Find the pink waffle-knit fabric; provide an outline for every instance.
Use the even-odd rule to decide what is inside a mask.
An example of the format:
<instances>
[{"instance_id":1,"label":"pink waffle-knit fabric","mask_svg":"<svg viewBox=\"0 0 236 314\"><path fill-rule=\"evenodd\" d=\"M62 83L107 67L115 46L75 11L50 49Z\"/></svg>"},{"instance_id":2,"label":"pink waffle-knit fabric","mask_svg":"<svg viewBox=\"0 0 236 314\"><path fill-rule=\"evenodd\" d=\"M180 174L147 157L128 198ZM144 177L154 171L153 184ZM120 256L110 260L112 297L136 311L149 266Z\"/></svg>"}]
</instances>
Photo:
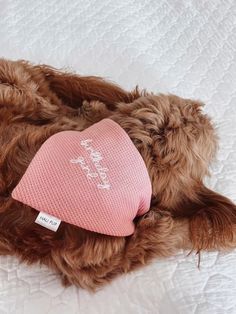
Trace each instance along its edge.
<instances>
[{"instance_id":1,"label":"pink waffle-knit fabric","mask_svg":"<svg viewBox=\"0 0 236 314\"><path fill-rule=\"evenodd\" d=\"M116 123L109 119L105 119L82 131L62 131L52 136L46 140L34 157L22 178L12 193L13 198L39 211L43 211L64 221L91 231L114 236L130 236L134 231L133 219L138 215L142 215L149 210L152 192L150 179L144 162L140 154L125 131Z\"/></svg>"}]
</instances>

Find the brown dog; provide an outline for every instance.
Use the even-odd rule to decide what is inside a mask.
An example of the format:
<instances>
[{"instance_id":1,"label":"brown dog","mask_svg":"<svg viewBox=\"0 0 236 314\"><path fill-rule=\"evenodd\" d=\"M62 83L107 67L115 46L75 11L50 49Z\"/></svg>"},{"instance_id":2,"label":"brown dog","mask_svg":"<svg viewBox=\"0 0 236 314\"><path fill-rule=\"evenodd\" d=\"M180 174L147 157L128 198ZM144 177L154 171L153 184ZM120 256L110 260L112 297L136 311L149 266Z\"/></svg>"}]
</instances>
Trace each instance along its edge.
<instances>
[{"instance_id":1,"label":"brown dog","mask_svg":"<svg viewBox=\"0 0 236 314\"><path fill-rule=\"evenodd\" d=\"M203 183L204 176L208 174L209 164L215 156L217 145L217 138L209 118L201 112L201 103L171 95L155 95L140 91L126 92L117 86L95 77L84 77L60 72L47 66L33 66L25 62L12 62L1 59L0 64L0 248L0 254L16 255L28 263L39 262L47 265L60 273L65 284L73 284L92 289L106 283L117 275L134 269L149 262L153 257L173 255L180 248L199 251L235 247L236 206L228 199L206 188ZM45 140L57 132L64 130L81 130L106 117L113 118L128 134L144 159L152 182L153 195L150 211L144 216L135 220L136 228L135 233L128 237L114 237L93 233L65 223L61 224L59 230L55 233L34 223L37 213L34 209L15 201L11 197L12 190L18 183L35 154Z\"/></svg>"}]
</instances>

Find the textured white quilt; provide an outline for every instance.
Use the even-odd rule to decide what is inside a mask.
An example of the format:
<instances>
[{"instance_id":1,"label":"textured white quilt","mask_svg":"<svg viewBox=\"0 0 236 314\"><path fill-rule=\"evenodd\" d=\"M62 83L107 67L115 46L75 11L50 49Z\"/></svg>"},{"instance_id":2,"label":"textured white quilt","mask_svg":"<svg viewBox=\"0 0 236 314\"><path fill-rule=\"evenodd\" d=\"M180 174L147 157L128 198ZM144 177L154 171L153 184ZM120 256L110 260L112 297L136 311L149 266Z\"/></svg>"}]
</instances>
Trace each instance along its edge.
<instances>
[{"instance_id":1,"label":"textured white quilt","mask_svg":"<svg viewBox=\"0 0 236 314\"><path fill-rule=\"evenodd\" d=\"M102 0L81 0L77 1L55 0L32 1L28 0L0 0L0 56L15 59L26 59L72 69L82 74L93 74L112 79L126 88L132 88L137 84L150 90L175 93L181 96L201 99L207 104L206 111L211 115L218 126L221 144L217 162L212 168L213 176L207 183L216 190L236 201L236 0L230 0ZM0 257L0 314L10 313L19 314L104 314L122 313L138 314L236 314L236 251L228 254L213 252L202 255L201 270L197 269L197 258L180 252L178 256L167 260L157 260L151 265L131 274L119 278L96 294L92 294L74 287L63 289L56 275L44 268L19 265L18 260L8 257Z\"/></svg>"}]
</instances>

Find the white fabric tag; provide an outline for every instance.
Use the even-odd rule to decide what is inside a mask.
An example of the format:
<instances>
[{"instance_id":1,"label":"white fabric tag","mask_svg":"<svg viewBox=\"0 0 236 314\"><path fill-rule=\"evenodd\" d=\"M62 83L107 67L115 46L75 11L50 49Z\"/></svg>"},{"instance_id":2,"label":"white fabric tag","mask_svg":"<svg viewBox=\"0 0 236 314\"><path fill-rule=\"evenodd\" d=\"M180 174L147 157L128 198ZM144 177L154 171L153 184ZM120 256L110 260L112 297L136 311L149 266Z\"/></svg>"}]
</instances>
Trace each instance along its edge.
<instances>
[{"instance_id":1,"label":"white fabric tag","mask_svg":"<svg viewBox=\"0 0 236 314\"><path fill-rule=\"evenodd\" d=\"M55 232L56 232L61 222L61 220L55 217L43 212L40 212L37 217L35 221L35 223L36 223L42 226Z\"/></svg>"}]
</instances>

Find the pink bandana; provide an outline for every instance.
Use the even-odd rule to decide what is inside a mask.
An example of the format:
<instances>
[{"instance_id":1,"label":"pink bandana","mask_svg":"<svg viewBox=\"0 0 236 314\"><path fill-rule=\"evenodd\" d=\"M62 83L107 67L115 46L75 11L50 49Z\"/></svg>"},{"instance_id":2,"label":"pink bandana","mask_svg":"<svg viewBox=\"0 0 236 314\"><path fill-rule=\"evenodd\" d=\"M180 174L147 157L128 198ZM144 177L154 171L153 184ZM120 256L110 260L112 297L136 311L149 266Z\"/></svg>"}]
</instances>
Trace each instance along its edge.
<instances>
[{"instance_id":1,"label":"pink bandana","mask_svg":"<svg viewBox=\"0 0 236 314\"><path fill-rule=\"evenodd\" d=\"M52 136L44 143L36 154L22 178L12 193L13 198L35 209L57 217L62 220L88 230L104 234L116 236L128 236L134 232L134 226L133 219L138 215L142 215L149 210L151 197L151 182L144 162L140 154L125 131L116 123L109 119L105 119L81 132L75 131L63 131Z\"/></svg>"}]
</instances>

